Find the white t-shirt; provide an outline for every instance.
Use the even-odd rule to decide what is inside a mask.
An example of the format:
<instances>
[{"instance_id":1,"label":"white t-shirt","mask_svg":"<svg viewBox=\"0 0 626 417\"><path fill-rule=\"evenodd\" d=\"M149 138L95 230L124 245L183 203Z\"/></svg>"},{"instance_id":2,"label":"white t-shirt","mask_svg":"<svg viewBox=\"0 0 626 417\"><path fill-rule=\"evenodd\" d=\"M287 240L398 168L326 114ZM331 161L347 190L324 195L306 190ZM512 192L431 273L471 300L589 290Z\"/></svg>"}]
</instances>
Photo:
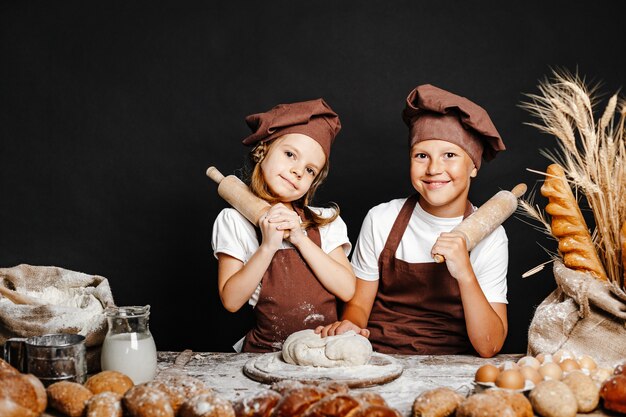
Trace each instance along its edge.
<instances>
[{"instance_id":1,"label":"white t-shirt","mask_svg":"<svg viewBox=\"0 0 626 417\"><path fill-rule=\"evenodd\" d=\"M256 228L236 210L231 208L226 208L219 213L213 225L212 238L212 246L215 257L219 253L227 254L241 261L245 264L259 247L259 241L256 232ZM341 246L348 257L352 247L347 234L347 227L341 217L337 217L333 222L319 229L321 248L326 254ZM323 218L328 218L334 214L334 209L326 208L308 207ZM249 305L256 306L262 285L260 283L249 301ZM283 240L281 249L296 250L288 241Z\"/></svg>"},{"instance_id":2,"label":"white t-shirt","mask_svg":"<svg viewBox=\"0 0 626 417\"><path fill-rule=\"evenodd\" d=\"M394 223L407 198L390 201L373 207L364 219L351 261L355 273L358 278L369 281L379 280L378 260ZM477 244L470 254L470 260L479 284L489 302L507 303L508 238L503 227L499 227ZM436 217L424 211L418 203L415 208L396 252L396 258L410 263L429 263L434 262L430 254L433 245L442 232L448 232L461 222L464 217L448 218Z\"/></svg>"}]
</instances>

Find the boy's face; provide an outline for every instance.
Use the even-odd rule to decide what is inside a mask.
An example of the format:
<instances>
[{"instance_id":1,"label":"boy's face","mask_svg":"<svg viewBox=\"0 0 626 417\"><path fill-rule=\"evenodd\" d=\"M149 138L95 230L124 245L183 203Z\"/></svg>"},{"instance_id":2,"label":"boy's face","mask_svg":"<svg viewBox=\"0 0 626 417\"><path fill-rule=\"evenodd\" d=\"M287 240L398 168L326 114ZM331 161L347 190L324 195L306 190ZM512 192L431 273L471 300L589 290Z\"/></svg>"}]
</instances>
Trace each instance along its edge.
<instances>
[{"instance_id":1,"label":"boy's face","mask_svg":"<svg viewBox=\"0 0 626 417\"><path fill-rule=\"evenodd\" d=\"M410 173L412 185L421 196L419 204L427 212L438 217L458 217L464 214L471 178L477 176L477 169L467 153L459 146L443 140L427 140L416 143L411 149L410 156Z\"/></svg>"},{"instance_id":2,"label":"boy's face","mask_svg":"<svg viewBox=\"0 0 626 417\"><path fill-rule=\"evenodd\" d=\"M326 157L320 144L309 136L297 133L290 133L275 139L271 145L268 153L261 163L261 167L264 179L270 191L284 203L297 200L307 193L313 182L324 166Z\"/></svg>"}]
</instances>

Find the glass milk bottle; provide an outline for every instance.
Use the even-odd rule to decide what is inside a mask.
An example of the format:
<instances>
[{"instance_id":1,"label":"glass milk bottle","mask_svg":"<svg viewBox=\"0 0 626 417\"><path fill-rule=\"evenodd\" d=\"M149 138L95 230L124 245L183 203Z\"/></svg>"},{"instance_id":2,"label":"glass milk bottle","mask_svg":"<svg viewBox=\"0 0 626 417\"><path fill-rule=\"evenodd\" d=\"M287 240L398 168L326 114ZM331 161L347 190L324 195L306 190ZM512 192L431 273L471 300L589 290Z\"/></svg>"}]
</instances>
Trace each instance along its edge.
<instances>
[{"instance_id":1,"label":"glass milk bottle","mask_svg":"<svg viewBox=\"0 0 626 417\"><path fill-rule=\"evenodd\" d=\"M113 370L127 374L136 385L150 380L156 375L157 363L157 353L155 343L148 326L150 305L144 306L108 307L104 310L108 323L108 331L103 342L101 354L101 370Z\"/></svg>"}]
</instances>

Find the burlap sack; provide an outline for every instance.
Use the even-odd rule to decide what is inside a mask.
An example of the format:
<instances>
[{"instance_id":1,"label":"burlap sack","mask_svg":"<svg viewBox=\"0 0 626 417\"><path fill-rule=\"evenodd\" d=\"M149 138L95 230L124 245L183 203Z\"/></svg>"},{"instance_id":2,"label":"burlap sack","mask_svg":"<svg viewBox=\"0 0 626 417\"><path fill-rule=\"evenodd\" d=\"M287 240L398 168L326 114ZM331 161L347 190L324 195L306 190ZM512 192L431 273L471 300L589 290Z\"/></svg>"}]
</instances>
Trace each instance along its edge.
<instances>
[{"instance_id":1,"label":"burlap sack","mask_svg":"<svg viewBox=\"0 0 626 417\"><path fill-rule=\"evenodd\" d=\"M553 353L560 349L566 349L577 355L587 354L609 367L626 359L626 294L620 289L613 285L599 281L588 274L568 269L562 263L556 261L553 270L557 287L537 308L529 328L528 339L528 355L535 355L542 353Z\"/></svg>"},{"instance_id":2,"label":"burlap sack","mask_svg":"<svg viewBox=\"0 0 626 417\"><path fill-rule=\"evenodd\" d=\"M57 267L22 264L11 268L0 268L0 286L14 292L4 292L6 296L0 296L0 344L4 344L7 339L13 337L28 337L52 333L66 333L79 334L86 337L86 342L89 371L97 370L99 366L99 352L107 330L107 322L103 311L107 306L115 304L107 278L95 275L90 275Z\"/></svg>"}]
</instances>

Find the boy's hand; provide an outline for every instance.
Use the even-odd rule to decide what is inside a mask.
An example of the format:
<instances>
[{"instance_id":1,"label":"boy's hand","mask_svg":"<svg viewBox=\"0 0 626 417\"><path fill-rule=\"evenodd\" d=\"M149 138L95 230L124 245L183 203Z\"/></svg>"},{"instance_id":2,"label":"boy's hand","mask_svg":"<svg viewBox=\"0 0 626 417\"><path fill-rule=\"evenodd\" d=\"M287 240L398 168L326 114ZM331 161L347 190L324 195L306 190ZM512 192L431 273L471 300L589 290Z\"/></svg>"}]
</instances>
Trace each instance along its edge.
<instances>
[{"instance_id":1,"label":"boy's hand","mask_svg":"<svg viewBox=\"0 0 626 417\"><path fill-rule=\"evenodd\" d=\"M342 321L336 321L335 323L325 326L319 326L315 329L315 333L321 334L321 337L325 337L329 336L338 335L346 332L352 330L356 333L368 338L370 334L369 330L364 328L360 328L349 320L344 320Z\"/></svg>"},{"instance_id":2,"label":"boy's hand","mask_svg":"<svg viewBox=\"0 0 626 417\"><path fill-rule=\"evenodd\" d=\"M431 256L438 254L444 256L447 267L450 273L455 279L459 280L474 276L464 235L456 232L443 232L439 237L431 249Z\"/></svg>"}]
</instances>

